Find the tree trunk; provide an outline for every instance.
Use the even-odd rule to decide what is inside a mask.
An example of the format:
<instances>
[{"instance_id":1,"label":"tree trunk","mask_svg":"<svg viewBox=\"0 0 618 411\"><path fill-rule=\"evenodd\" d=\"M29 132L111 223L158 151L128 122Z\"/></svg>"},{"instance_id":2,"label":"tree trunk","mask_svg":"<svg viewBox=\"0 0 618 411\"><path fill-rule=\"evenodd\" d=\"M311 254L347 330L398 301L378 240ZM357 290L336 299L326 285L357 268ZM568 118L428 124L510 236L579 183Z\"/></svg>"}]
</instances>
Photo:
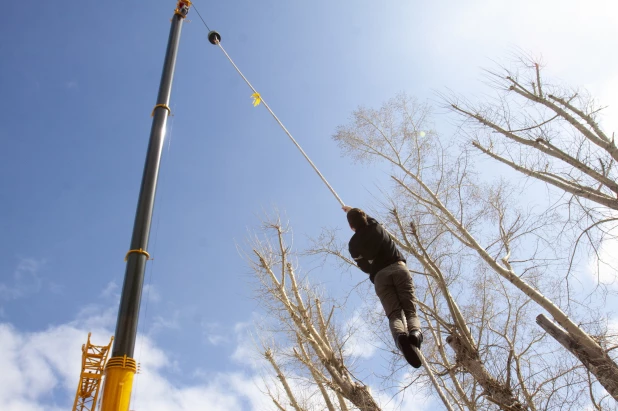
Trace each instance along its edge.
<instances>
[{"instance_id":1,"label":"tree trunk","mask_svg":"<svg viewBox=\"0 0 618 411\"><path fill-rule=\"evenodd\" d=\"M618 400L618 367L605 351L599 346L593 347L579 343L576 338L556 325L550 320L542 314L536 316L536 321L546 332L574 355L592 374L596 376L599 382L614 399Z\"/></svg>"},{"instance_id":2,"label":"tree trunk","mask_svg":"<svg viewBox=\"0 0 618 411\"><path fill-rule=\"evenodd\" d=\"M381 411L381 409L375 401L368 389L368 387L361 384L350 381L349 384L342 384L341 387L342 395L362 411Z\"/></svg>"},{"instance_id":3,"label":"tree trunk","mask_svg":"<svg viewBox=\"0 0 618 411\"><path fill-rule=\"evenodd\" d=\"M447 337L446 341L456 353L456 362L472 375L477 382L484 388L484 394L488 399L500 407L500 409L507 411L522 411L527 409L521 403L513 394L510 388L496 380L486 369L480 359L477 352L470 351L462 341L460 336L456 334L452 334Z\"/></svg>"}]
</instances>

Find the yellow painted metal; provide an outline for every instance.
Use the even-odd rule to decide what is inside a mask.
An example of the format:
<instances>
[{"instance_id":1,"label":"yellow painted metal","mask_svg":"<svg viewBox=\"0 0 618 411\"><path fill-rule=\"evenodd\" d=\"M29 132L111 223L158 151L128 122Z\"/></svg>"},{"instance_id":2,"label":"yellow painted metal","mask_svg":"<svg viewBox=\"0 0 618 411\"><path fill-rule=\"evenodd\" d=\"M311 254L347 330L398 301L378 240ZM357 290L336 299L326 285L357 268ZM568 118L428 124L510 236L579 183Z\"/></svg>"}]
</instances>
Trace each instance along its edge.
<instances>
[{"instance_id":1,"label":"yellow painted metal","mask_svg":"<svg viewBox=\"0 0 618 411\"><path fill-rule=\"evenodd\" d=\"M87 343L82 346L82 365L79 384L77 388L75 399L73 407L73 411L94 411L96 406L105 364L106 362L113 339L112 337L109 344L105 346L98 346L91 344L90 339L92 333L88 333Z\"/></svg>"},{"instance_id":2,"label":"yellow painted metal","mask_svg":"<svg viewBox=\"0 0 618 411\"><path fill-rule=\"evenodd\" d=\"M168 115L171 115L171 109L165 104L157 104L153 109L152 114L151 112L151 117L154 117L154 115L156 108L163 108L167 110L168 111Z\"/></svg>"},{"instance_id":3,"label":"yellow painted metal","mask_svg":"<svg viewBox=\"0 0 618 411\"><path fill-rule=\"evenodd\" d=\"M124 260L125 262L128 261L128 258L131 253L136 253L145 255L148 258L146 259L150 259L150 255L147 251L140 248L141 249L137 249L129 250L126 255Z\"/></svg>"},{"instance_id":4,"label":"yellow painted metal","mask_svg":"<svg viewBox=\"0 0 618 411\"><path fill-rule=\"evenodd\" d=\"M126 356L121 357L113 357L109 360L105 369L105 379L106 377L105 389L103 393L101 411L127 411L129 410L133 381L137 368L136 361Z\"/></svg>"},{"instance_id":5,"label":"yellow painted metal","mask_svg":"<svg viewBox=\"0 0 618 411\"><path fill-rule=\"evenodd\" d=\"M189 8L192 4L193 3L189 0L179 0L177 4L177 6L174 12L174 14L179 15L182 19L186 18L186 13L182 13L182 9L183 5L185 5Z\"/></svg>"}]
</instances>

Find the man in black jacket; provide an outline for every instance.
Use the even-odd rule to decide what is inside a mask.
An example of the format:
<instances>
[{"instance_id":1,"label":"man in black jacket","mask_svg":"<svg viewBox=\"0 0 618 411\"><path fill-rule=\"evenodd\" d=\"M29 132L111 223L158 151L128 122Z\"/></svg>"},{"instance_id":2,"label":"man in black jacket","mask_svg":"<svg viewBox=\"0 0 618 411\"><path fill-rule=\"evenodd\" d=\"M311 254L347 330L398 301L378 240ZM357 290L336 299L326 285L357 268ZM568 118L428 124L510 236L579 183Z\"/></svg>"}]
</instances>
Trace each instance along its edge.
<instances>
[{"instance_id":1,"label":"man in black jacket","mask_svg":"<svg viewBox=\"0 0 618 411\"><path fill-rule=\"evenodd\" d=\"M349 252L361 270L368 274L388 318L390 327L394 340L408 362L417 369L421 364L420 359L410 345L420 348L423 338L420 328L420 322L416 313L413 282L405 260L388 233L376 220L366 215L361 209L344 206L343 210L347 213L347 217L350 227L355 233L349 241Z\"/></svg>"}]
</instances>

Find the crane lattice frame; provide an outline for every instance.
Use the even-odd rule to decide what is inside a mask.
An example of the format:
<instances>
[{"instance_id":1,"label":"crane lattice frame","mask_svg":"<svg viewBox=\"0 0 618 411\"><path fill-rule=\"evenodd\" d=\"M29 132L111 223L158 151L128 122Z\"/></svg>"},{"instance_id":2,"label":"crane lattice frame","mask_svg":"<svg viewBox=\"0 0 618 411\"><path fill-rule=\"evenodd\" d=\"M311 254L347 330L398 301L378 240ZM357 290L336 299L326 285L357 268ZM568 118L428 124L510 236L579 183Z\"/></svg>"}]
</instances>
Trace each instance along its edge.
<instances>
[{"instance_id":1,"label":"crane lattice frame","mask_svg":"<svg viewBox=\"0 0 618 411\"><path fill-rule=\"evenodd\" d=\"M109 344L105 346L99 346L91 344L90 339L92 333L88 333L87 343L82 346L82 367L80 375L80 380L77 389L72 411L94 411L96 406L105 366L113 340L112 336Z\"/></svg>"}]
</instances>

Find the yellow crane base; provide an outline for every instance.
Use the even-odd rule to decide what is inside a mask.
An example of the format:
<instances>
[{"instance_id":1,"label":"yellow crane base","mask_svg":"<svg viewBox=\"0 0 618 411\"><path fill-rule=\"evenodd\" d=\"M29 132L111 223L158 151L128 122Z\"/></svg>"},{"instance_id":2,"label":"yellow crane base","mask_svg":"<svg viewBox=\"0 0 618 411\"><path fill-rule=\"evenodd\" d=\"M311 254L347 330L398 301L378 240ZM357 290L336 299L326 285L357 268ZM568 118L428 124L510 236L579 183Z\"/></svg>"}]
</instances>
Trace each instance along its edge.
<instances>
[{"instance_id":1,"label":"yellow crane base","mask_svg":"<svg viewBox=\"0 0 618 411\"><path fill-rule=\"evenodd\" d=\"M105 372L105 388L102 396L101 411L129 411L130 400L134 376L137 370L136 361L126 356L121 357L113 357L108 360Z\"/></svg>"}]
</instances>

